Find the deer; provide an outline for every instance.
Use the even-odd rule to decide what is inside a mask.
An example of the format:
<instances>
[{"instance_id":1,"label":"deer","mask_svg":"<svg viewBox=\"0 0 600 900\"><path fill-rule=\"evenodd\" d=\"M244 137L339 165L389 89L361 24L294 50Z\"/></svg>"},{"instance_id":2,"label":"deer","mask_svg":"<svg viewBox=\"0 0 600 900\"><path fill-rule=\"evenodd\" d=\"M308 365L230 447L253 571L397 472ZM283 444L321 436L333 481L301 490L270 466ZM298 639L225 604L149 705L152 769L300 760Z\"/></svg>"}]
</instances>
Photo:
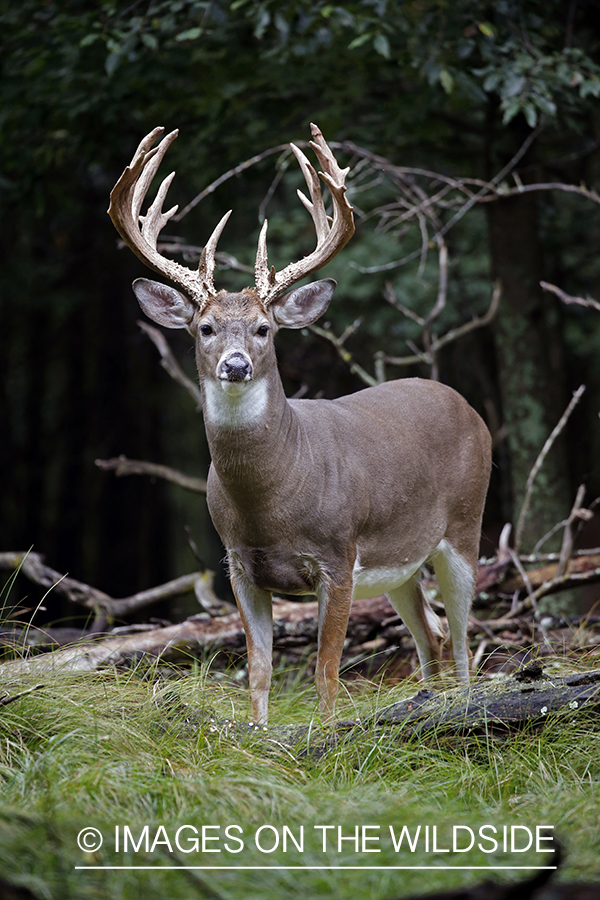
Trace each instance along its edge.
<instances>
[{"instance_id":1,"label":"deer","mask_svg":"<svg viewBox=\"0 0 600 900\"><path fill-rule=\"evenodd\" d=\"M337 284L330 278L293 286L322 267L344 247L354 233L353 209L346 196L348 168L341 169L318 127L311 124L312 147L321 169L318 174L302 150L291 143L311 196L296 192L315 223L316 249L277 272L268 262L266 218L258 239L253 285L235 294L214 288L215 248L232 210L222 217L203 248L196 271L160 254L157 236L179 207L162 210L174 172L166 177L144 215L141 210L150 185L177 129L152 146L165 129L157 127L145 137L111 193L109 214L123 242L149 267L177 286L137 277L132 288L144 313L157 324L174 329L188 329L194 340L205 427L211 460L207 483L207 502L212 521L224 545L231 584L246 637L253 724L266 725L272 673L273 629L273 593L317 596L318 640L315 676L321 722L333 724L341 658L353 599L385 595L414 638L422 677L426 682L439 672L444 641L449 645L458 683L469 683L470 667L467 627L474 591L483 511L491 467L491 438L484 421L457 391L439 382L415 377L389 381L334 399L287 399L277 365L274 337L279 328L304 329L326 312ZM448 635L420 587L424 564L431 564L440 589L449 630ZM331 217L326 212L319 179L328 187L333 207Z\"/></svg>"}]
</instances>

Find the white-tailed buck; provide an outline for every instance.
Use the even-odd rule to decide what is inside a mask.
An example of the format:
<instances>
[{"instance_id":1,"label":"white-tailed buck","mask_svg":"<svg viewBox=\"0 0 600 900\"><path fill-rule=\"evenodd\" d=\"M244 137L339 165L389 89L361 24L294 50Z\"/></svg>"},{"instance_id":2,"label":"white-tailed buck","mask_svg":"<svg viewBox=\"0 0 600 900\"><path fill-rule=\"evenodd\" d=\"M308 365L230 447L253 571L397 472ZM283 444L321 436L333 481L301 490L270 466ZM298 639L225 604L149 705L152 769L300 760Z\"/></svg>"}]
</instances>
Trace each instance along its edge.
<instances>
[{"instance_id":1,"label":"white-tailed buck","mask_svg":"<svg viewBox=\"0 0 600 900\"><path fill-rule=\"evenodd\" d=\"M413 378L384 383L335 400L286 400L276 363L274 336L280 327L303 328L326 311L336 285L330 278L289 290L296 282L326 264L350 239L355 228L344 182L349 169L341 170L318 128L312 125L312 144L333 202L332 219L326 214L317 174L302 151L291 145L307 182L310 199L297 192L314 221L318 243L313 253L277 272L267 262L266 220L259 236L254 286L235 294L214 288L215 247L230 213L222 218L205 246L196 272L162 256L157 249L158 234L177 209L161 210L173 173L165 179L145 216L140 213L149 186L177 130L151 149L162 128L155 128L142 142L111 194L109 214L123 240L142 261L182 289L139 278L132 285L143 311L161 326L188 329L195 336L197 365L203 398L205 425L211 457L207 496L211 517L226 548L232 584L247 638L253 718L266 723L272 668L272 592L318 596L319 610L316 685L324 720L333 718L340 662L353 597L367 598L384 592L413 635L424 679L437 671L445 633L420 588L421 568L426 561L433 566L444 601L457 679L469 681L469 652L465 634L475 581L482 514L491 465L490 435L481 418L455 390L436 382Z\"/></svg>"}]
</instances>

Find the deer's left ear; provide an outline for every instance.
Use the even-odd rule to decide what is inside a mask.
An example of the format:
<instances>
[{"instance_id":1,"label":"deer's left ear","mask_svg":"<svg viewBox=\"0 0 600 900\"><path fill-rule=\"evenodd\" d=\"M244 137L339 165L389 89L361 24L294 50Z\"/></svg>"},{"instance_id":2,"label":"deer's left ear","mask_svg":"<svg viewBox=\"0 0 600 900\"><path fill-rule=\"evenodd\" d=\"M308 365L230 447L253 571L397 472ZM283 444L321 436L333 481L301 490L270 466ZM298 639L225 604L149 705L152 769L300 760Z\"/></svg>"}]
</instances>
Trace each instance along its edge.
<instances>
[{"instance_id":1,"label":"deer's left ear","mask_svg":"<svg viewBox=\"0 0 600 900\"><path fill-rule=\"evenodd\" d=\"M334 279L324 279L298 288L278 299L272 305L273 314L278 326L290 328L301 328L313 323L325 312L330 302L337 284Z\"/></svg>"}]
</instances>

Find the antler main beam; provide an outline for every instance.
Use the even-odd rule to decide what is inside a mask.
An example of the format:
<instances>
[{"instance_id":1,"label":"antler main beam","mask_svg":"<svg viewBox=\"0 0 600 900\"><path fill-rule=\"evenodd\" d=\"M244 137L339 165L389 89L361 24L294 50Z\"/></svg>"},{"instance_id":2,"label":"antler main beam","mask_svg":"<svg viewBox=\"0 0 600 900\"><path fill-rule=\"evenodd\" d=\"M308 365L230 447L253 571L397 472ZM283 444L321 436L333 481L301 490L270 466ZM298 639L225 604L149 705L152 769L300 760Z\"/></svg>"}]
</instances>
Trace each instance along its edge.
<instances>
[{"instance_id":1,"label":"antler main beam","mask_svg":"<svg viewBox=\"0 0 600 900\"><path fill-rule=\"evenodd\" d=\"M168 149L178 135L178 130L174 130L164 137L157 146L151 149L157 137L164 132L164 128L158 126L141 141L130 164L124 171L111 193L108 213L119 234L129 248L146 264L178 285L202 308L216 292L214 281L215 253L218 240L232 210L225 214L213 232L202 252L198 270L194 271L161 255L157 248L158 236L165 225L177 211L177 205L165 212L162 208L175 173L173 172L164 179L153 202L145 215L141 215L141 210L150 185Z\"/></svg>"},{"instance_id":2,"label":"antler main beam","mask_svg":"<svg viewBox=\"0 0 600 900\"><path fill-rule=\"evenodd\" d=\"M177 130L170 132L153 148L154 142L165 130L158 126L141 141L132 160L111 192L108 212L119 234L125 243L144 263L182 288L190 298L202 308L217 293L214 283L215 254L218 241L232 210L227 212L217 225L203 250L197 272L161 255L157 248L158 237L165 225L177 211L178 205L164 212L163 205L175 172L170 173L162 182L155 198L144 216L141 212L149 187L169 147L179 134ZM317 245L313 253L299 261L291 263L279 272L269 268L266 241L267 219L261 228L255 264L255 289L266 307L296 282L326 264L348 241L354 233L352 209L346 198L345 180L350 168L340 169L318 126L311 124L312 140L310 144L323 170L318 175L302 151L295 144L290 145L299 163L307 184L310 200L300 190L297 195L312 217L317 235ZM333 201L333 220L327 216L320 189L319 176L329 188Z\"/></svg>"},{"instance_id":3,"label":"antler main beam","mask_svg":"<svg viewBox=\"0 0 600 900\"><path fill-rule=\"evenodd\" d=\"M303 152L292 143L291 148L299 163L310 194L310 200L298 189L298 196L312 217L317 235L317 245L313 253L299 261L291 263L278 274L272 266L269 270L266 238L268 223L266 218L260 233L255 268L255 286L265 305L269 305L282 293L302 278L325 265L344 247L354 233L354 225L352 209L345 195L346 191L345 180L350 168L341 169L318 127L311 123L311 132L313 139L309 144L316 154L323 171L317 173ZM333 202L333 220L331 225L325 210L319 183L319 175L329 188Z\"/></svg>"}]
</instances>

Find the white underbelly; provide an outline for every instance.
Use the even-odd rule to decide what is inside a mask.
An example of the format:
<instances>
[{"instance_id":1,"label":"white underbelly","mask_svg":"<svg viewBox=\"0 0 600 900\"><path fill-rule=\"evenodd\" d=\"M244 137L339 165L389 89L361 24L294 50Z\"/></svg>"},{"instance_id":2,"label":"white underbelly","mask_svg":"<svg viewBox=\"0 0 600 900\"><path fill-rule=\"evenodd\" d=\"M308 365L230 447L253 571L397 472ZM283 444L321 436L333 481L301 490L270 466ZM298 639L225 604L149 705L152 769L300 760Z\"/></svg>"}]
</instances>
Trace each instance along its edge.
<instances>
[{"instance_id":1,"label":"white underbelly","mask_svg":"<svg viewBox=\"0 0 600 900\"><path fill-rule=\"evenodd\" d=\"M357 559L353 571L353 599L366 599L385 593L402 585L418 572L425 562L425 557L415 562L407 563L399 566L368 568L363 568Z\"/></svg>"}]
</instances>

